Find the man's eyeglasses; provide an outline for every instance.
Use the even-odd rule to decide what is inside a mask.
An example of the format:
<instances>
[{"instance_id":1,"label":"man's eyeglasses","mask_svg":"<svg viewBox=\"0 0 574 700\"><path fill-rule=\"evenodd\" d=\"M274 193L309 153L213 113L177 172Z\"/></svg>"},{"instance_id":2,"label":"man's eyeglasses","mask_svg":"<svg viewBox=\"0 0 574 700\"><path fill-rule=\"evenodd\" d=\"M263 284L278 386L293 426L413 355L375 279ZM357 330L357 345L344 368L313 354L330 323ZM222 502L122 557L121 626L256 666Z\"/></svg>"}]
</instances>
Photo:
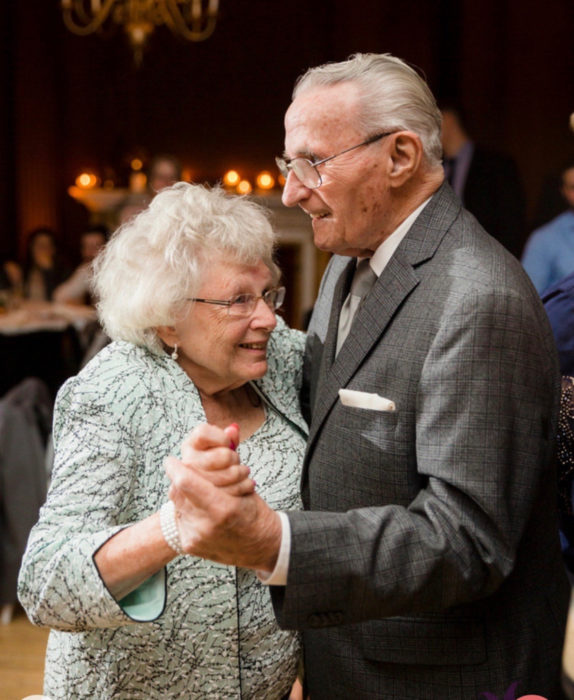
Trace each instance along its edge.
<instances>
[{"instance_id":1,"label":"man's eyeglasses","mask_svg":"<svg viewBox=\"0 0 574 700\"><path fill-rule=\"evenodd\" d=\"M263 299L264 303L273 311L277 311L282 305L284 301L286 292L285 287L277 287L269 290L259 296L248 294L240 294L228 300L220 300L200 298L189 298L185 300L190 301L218 305L227 307L227 314L231 317L238 318L250 316L254 311L259 300Z\"/></svg>"},{"instance_id":2,"label":"man's eyeglasses","mask_svg":"<svg viewBox=\"0 0 574 700\"><path fill-rule=\"evenodd\" d=\"M322 178L316 167L354 149L371 144L395 132L395 131L377 134L362 142L333 155L317 161L312 161L307 158L301 157L290 159L279 157L275 159L278 168L282 175L287 178L291 170L303 185L308 188L313 189L320 187L322 183Z\"/></svg>"}]
</instances>

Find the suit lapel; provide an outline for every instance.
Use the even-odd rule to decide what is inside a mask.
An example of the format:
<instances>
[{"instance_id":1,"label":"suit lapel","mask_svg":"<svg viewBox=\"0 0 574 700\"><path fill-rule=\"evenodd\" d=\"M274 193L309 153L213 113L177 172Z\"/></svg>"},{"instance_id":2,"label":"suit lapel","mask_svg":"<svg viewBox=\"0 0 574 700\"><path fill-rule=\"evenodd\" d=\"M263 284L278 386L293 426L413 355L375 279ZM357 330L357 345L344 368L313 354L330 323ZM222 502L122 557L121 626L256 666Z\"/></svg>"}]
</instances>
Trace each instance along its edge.
<instances>
[{"instance_id":1,"label":"suit lapel","mask_svg":"<svg viewBox=\"0 0 574 700\"><path fill-rule=\"evenodd\" d=\"M356 315L349 334L335 359L334 355L336 340L336 327L338 316L334 319L332 313L319 379L318 389L309 438L310 446L337 397L340 388L346 387L373 347L377 344L401 303L418 283L418 279L411 266L406 266L394 256L373 287Z\"/></svg>"},{"instance_id":2,"label":"suit lapel","mask_svg":"<svg viewBox=\"0 0 574 700\"><path fill-rule=\"evenodd\" d=\"M381 338L386 328L405 299L419 283L420 278L416 271L416 267L433 256L446 232L461 209L460 203L448 185L443 185L421 213L397 249L357 313L349 334L338 355L334 358L339 313L346 293L342 275L337 286L316 389L307 455L309 455L320 428L336 400L340 388L346 387L358 369Z\"/></svg>"}]
</instances>

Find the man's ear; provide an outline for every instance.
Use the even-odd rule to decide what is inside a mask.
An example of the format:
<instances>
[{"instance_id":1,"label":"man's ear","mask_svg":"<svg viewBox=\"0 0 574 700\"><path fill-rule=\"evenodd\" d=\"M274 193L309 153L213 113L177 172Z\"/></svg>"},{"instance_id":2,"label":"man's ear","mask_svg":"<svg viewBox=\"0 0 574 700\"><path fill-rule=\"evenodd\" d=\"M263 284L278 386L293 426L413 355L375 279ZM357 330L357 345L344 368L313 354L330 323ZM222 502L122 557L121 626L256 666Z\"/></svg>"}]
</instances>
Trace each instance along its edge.
<instances>
[{"instance_id":1,"label":"man's ear","mask_svg":"<svg viewBox=\"0 0 574 700\"><path fill-rule=\"evenodd\" d=\"M422 161L423 155L423 150L422 143L418 135L410 131L400 131L394 137L391 149L391 153L392 167L389 176L391 186L396 187L400 187L418 171Z\"/></svg>"},{"instance_id":2,"label":"man's ear","mask_svg":"<svg viewBox=\"0 0 574 700\"><path fill-rule=\"evenodd\" d=\"M178 344L178 336L176 330L174 326L160 326L156 328L156 330L158 336L163 342L166 346L170 347L174 347L177 342Z\"/></svg>"}]
</instances>

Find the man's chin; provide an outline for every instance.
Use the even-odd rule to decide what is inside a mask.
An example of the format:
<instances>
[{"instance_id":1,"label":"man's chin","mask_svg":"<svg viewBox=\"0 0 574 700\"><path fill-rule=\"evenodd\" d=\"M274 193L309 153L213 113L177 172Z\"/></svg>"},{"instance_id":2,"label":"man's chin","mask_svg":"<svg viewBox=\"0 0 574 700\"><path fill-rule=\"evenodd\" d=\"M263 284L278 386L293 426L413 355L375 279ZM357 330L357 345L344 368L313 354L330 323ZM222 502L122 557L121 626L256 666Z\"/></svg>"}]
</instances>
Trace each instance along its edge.
<instances>
[{"instance_id":1,"label":"man's chin","mask_svg":"<svg viewBox=\"0 0 574 700\"><path fill-rule=\"evenodd\" d=\"M373 253L369 250L351 247L345 242L338 243L327 239L319 240L314 237L314 244L317 249L341 256L352 257L357 257L361 258L366 257L371 257Z\"/></svg>"},{"instance_id":2,"label":"man's chin","mask_svg":"<svg viewBox=\"0 0 574 700\"><path fill-rule=\"evenodd\" d=\"M322 222L328 221L325 219L314 219L312 222L313 230L313 234L314 245L320 250L328 252L336 252L336 239L333 235L333 226L326 225Z\"/></svg>"}]
</instances>

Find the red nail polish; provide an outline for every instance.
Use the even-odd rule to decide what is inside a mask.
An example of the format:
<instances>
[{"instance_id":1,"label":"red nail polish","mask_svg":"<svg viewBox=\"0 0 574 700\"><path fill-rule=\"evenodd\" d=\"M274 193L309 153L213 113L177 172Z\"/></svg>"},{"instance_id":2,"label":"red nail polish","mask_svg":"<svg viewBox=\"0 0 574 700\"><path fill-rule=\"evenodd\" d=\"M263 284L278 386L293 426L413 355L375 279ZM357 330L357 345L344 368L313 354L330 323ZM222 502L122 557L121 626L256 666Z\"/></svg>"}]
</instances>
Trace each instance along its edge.
<instances>
[{"instance_id":1,"label":"red nail polish","mask_svg":"<svg viewBox=\"0 0 574 700\"><path fill-rule=\"evenodd\" d=\"M239 425L236 423L232 423L227 427L232 428L233 428L239 432ZM236 443L232 440L230 440L230 448L235 451L237 446Z\"/></svg>"}]
</instances>

